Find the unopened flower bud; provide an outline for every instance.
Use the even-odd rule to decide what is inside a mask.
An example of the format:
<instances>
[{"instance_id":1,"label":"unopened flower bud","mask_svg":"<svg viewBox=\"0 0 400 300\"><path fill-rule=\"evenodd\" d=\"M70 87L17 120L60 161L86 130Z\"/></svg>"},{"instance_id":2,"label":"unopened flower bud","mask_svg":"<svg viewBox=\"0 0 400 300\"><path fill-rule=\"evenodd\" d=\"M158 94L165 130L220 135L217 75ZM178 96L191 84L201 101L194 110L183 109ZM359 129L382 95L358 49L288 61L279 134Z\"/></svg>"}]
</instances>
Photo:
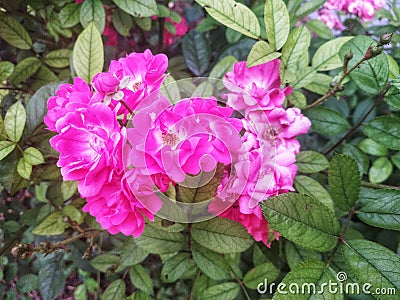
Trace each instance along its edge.
<instances>
[{"instance_id":1,"label":"unopened flower bud","mask_svg":"<svg viewBox=\"0 0 400 300\"><path fill-rule=\"evenodd\" d=\"M382 52L382 46L372 46L368 48L364 56L365 59L370 59L378 55Z\"/></svg>"},{"instance_id":2,"label":"unopened flower bud","mask_svg":"<svg viewBox=\"0 0 400 300\"><path fill-rule=\"evenodd\" d=\"M344 91L345 87L345 86L340 84L339 86L338 84L337 91L339 92Z\"/></svg>"},{"instance_id":3,"label":"unopened flower bud","mask_svg":"<svg viewBox=\"0 0 400 300\"><path fill-rule=\"evenodd\" d=\"M352 52L348 52L347 54L346 52L345 59L349 61L350 60L353 58L353 53Z\"/></svg>"},{"instance_id":4,"label":"unopened flower bud","mask_svg":"<svg viewBox=\"0 0 400 300\"><path fill-rule=\"evenodd\" d=\"M388 44L390 43L392 39L393 33L385 33L380 36L379 45L383 45Z\"/></svg>"}]
</instances>

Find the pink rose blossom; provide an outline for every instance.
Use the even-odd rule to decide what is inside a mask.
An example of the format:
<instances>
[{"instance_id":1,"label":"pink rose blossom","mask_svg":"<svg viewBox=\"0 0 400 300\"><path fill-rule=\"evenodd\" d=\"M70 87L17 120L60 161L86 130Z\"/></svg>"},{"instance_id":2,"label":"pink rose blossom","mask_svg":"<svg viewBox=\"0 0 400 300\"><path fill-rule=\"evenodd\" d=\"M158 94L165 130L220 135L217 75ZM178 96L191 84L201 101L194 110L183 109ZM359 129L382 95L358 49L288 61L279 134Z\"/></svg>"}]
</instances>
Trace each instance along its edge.
<instances>
[{"instance_id":1,"label":"pink rose blossom","mask_svg":"<svg viewBox=\"0 0 400 300\"><path fill-rule=\"evenodd\" d=\"M95 95L96 101L103 101L107 104L111 102L112 107L115 107L119 100L124 99L124 102L129 106L131 110L135 110L136 106L145 98L149 95L158 91L166 75L164 74L168 65L168 59L166 55L160 54L153 56L150 50L145 50L145 53L132 53L117 61L113 60L110 65L109 71L105 73L101 73L92 81L98 93ZM118 111L118 115L123 114L127 114L130 112L122 105ZM104 78L107 78L107 85L110 84L110 89L103 90ZM119 82L116 89L117 81ZM111 76L116 79L111 79ZM111 93L112 90L116 92Z\"/></svg>"},{"instance_id":2,"label":"pink rose blossom","mask_svg":"<svg viewBox=\"0 0 400 300\"><path fill-rule=\"evenodd\" d=\"M83 207L83 211L87 212L96 217L96 221L100 223L102 227L106 229L112 234L123 233L124 235L137 237L141 235L144 229L145 223L145 217L153 221L154 219L154 214L149 211L136 199L132 193L125 177L122 171L117 172L113 172L113 177L106 183L102 187L97 195L87 198L87 204Z\"/></svg>"},{"instance_id":3,"label":"pink rose blossom","mask_svg":"<svg viewBox=\"0 0 400 300\"><path fill-rule=\"evenodd\" d=\"M189 28L186 22L186 20L182 15L181 18L180 22L175 22L169 18L166 18L165 21L170 23L173 24L176 30L175 34L170 33L168 30L164 29L164 44L165 46L169 46L173 44L175 42L175 38L184 36L187 32Z\"/></svg>"},{"instance_id":4,"label":"pink rose blossom","mask_svg":"<svg viewBox=\"0 0 400 300\"><path fill-rule=\"evenodd\" d=\"M79 180L78 187L82 197L94 196L99 192L102 186L110 175L111 169L118 164L119 157L117 151L122 146L118 146L122 141L120 127L116 119L115 113L108 107L101 103L96 103L88 107L79 108L74 111L68 113L57 122L56 129L60 134L50 139L51 146L60 153L59 160L57 164L61 168L61 172L64 180Z\"/></svg>"},{"instance_id":5,"label":"pink rose blossom","mask_svg":"<svg viewBox=\"0 0 400 300\"><path fill-rule=\"evenodd\" d=\"M89 87L83 79L76 77L74 80L74 84L61 84L55 96L49 98L47 106L48 110L47 114L44 119L44 121L50 131L57 131L56 126L56 122L63 117L64 117L67 112L73 111L78 107L86 106L91 102L92 94Z\"/></svg>"},{"instance_id":6,"label":"pink rose blossom","mask_svg":"<svg viewBox=\"0 0 400 300\"><path fill-rule=\"evenodd\" d=\"M290 86L283 89L280 88L279 67L281 61L277 59L266 63L248 68L246 66L246 62L239 62L234 64L234 68L232 72L228 72L225 76L224 81L226 88L232 92L226 95L228 105L237 110L244 110L249 111L255 108L271 109L274 107L282 106L285 98L292 90Z\"/></svg>"}]
</instances>

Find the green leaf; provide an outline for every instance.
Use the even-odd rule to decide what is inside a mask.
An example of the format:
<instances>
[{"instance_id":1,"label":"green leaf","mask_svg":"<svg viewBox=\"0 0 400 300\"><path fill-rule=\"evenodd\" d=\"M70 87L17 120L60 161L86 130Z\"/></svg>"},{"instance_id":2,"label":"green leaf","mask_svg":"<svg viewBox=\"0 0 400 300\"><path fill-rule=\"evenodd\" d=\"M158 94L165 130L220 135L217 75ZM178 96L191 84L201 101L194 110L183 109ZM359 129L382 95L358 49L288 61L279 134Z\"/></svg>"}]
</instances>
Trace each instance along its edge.
<instances>
[{"instance_id":1,"label":"green leaf","mask_svg":"<svg viewBox=\"0 0 400 300\"><path fill-rule=\"evenodd\" d=\"M127 13L135 17L150 17L154 15L157 15L158 11L156 1L152 0L113 0L113 1L116 5Z\"/></svg>"},{"instance_id":2,"label":"green leaf","mask_svg":"<svg viewBox=\"0 0 400 300\"><path fill-rule=\"evenodd\" d=\"M331 29L327 26L322 21L318 20L310 20L305 24L307 28L308 28L317 34L317 35L323 39L330 40L334 38L334 36Z\"/></svg>"},{"instance_id":3,"label":"green leaf","mask_svg":"<svg viewBox=\"0 0 400 300\"><path fill-rule=\"evenodd\" d=\"M393 79L399 76L400 70L399 66L395 59L388 54L385 54L388 63L389 71L389 78Z\"/></svg>"},{"instance_id":4,"label":"green leaf","mask_svg":"<svg viewBox=\"0 0 400 300\"><path fill-rule=\"evenodd\" d=\"M178 280L189 268L191 266L190 255L189 253L177 253L179 254L173 256L164 262L164 264L161 273L161 277L163 281L168 282L174 282Z\"/></svg>"},{"instance_id":5,"label":"green leaf","mask_svg":"<svg viewBox=\"0 0 400 300\"><path fill-rule=\"evenodd\" d=\"M27 132L31 132L38 126L43 122L44 117L47 113L47 102L50 96L54 96L60 85L59 83L57 84L49 84L42 87L31 97L26 107L27 121L26 126Z\"/></svg>"},{"instance_id":6,"label":"green leaf","mask_svg":"<svg viewBox=\"0 0 400 300\"><path fill-rule=\"evenodd\" d=\"M400 119L395 117L387 116L380 116L370 121L364 126L363 131L367 136L376 142L390 149L400 150Z\"/></svg>"},{"instance_id":7,"label":"green leaf","mask_svg":"<svg viewBox=\"0 0 400 300\"><path fill-rule=\"evenodd\" d=\"M44 163L44 158L41 152L35 148L31 147L28 147L28 148L24 150L24 158L26 162L32 165L38 165Z\"/></svg>"},{"instance_id":8,"label":"green leaf","mask_svg":"<svg viewBox=\"0 0 400 300\"><path fill-rule=\"evenodd\" d=\"M357 163L351 156L344 155L340 154L335 156L331 161L329 166L328 175L328 180L329 184L330 194L335 203L340 209L348 211L353 208L358 199L361 185L361 179L360 174Z\"/></svg>"},{"instance_id":9,"label":"green leaf","mask_svg":"<svg viewBox=\"0 0 400 300\"><path fill-rule=\"evenodd\" d=\"M315 11L321 7L324 3L327 0L313 0L305 3L302 1L301 5L300 5L295 14L296 18L301 18L308 15L314 11Z\"/></svg>"},{"instance_id":10,"label":"green leaf","mask_svg":"<svg viewBox=\"0 0 400 300\"><path fill-rule=\"evenodd\" d=\"M6 157L16 148L16 144L14 142L8 141L0 141L0 161L4 159Z\"/></svg>"},{"instance_id":11,"label":"green leaf","mask_svg":"<svg viewBox=\"0 0 400 300\"><path fill-rule=\"evenodd\" d=\"M150 225L147 225L142 235L138 238L135 241L137 245L150 253L159 254L169 253L173 253L179 251L184 246L186 241L184 235L178 232L169 232L159 229L155 228Z\"/></svg>"},{"instance_id":12,"label":"green leaf","mask_svg":"<svg viewBox=\"0 0 400 300\"><path fill-rule=\"evenodd\" d=\"M396 189L381 189L377 190L370 190L366 196L362 195L362 201L361 199L362 206L357 211L357 215L360 220L372 226L382 228L396 230L400 230L400 191Z\"/></svg>"},{"instance_id":13,"label":"green leaf","mask_svg":"<svg viewBox=\"0 0 400 300\"><path fill-rule=\"evenodd\" d=\"M281 53L275 51L275 50L271 45L264 41L257 41L259 42L255 43L250 52L247 58L247 66L249 67L268 62L281 56Z\"/></svg>"},{"instance_id":14,"label":"green leaf","mask_svg":"<svg viewBox=\"0 0 400 300\"><path fill-rule=\"evenodd\" d=\"M168 75L163 82L160 89L160 94L166 97L166 99L172 103L177 103L181 98L180 93L180 89L178 84L172 76L173 75Z\"/></svg>"},{"instance_id":15,"label":"green leaf","mask_svg":"<svg viewBox=\"0 0 400 300\"><path fill-rule=\"evenodd\" d=\"M77 181L63 181L61 184L61 193L64 200L68 200L69 199L74 195L77 190Z\"/></svg>"},{"instance_id":16,"label":"green leaf","mask_svg":"<svg viewBox=\"0 0 400 300\"><path fill-rule=\"evenodd\" d=\"M211 78L213 78L222 79L226 73L232 70L233 68L234 63L237 61L235 57L231 56L226 56L214 66L210 73L208 77Z\"/></svg>"},{"instance_id":17,"label":"green leaf","mask_svg":"<svg viewBox=\"0 0 400 300\"><path fill-rule=\"evenodd\" d=\"M285 244L285 256L290 269L294 269L297 265L305 261L310 260L318 260L321 258L320 257L317 252L316 252L306 249L299 247L292 243L287 241Z\"/></svg>"},{"instance_id":18,"label":"green leaf","mask_svg":"<svg viewBox=\"0 0 400 300\"><path fill-rule=\"evenodd\" d=\"M73 54L73 60L74 68L78 76L83 78L86 82L90 82L94 76L96 74L102 71L104 62L104 52L103 45L100 33L96 28L92 21L83 32L79 35L74 47Z\"/></svg>"},{"instance_id":19,"label":"green leaf","mask_svg":"<svg viewBox=\"0 0 400 300\"><path fill-rule=\"evenodd\" d=\"M335 39L328 41L318 48L314 55L312 59L312 66L319 71L326 71L335 69L341 67L343 63L339 55L339 51L342 46L354 37L340 37Z\"/></svg>"},{"instance_id":20,"label":"green leaf","mask_svg":"<svg viewBox=\"0 0 400 300\"><path fill-rule=\"evenodd\" d=\"M305 108L307 105L307 101L305 96L303 93L296 91L294 91L294 92L286 97L287 101L288 101L296 107L300 108L301 109Z\"/></svg>"},{"instance_id":21,"label":"green leaf","mask_svg":"<svg viewBox=\"0 0 400 300\"><path fill-rule=\"evenodd\" d=\"M61 211L56 211L44 219L32 232L37 235L56 235L64 233L64 231L67 226L66 224L63 220L63 215Z\"/></svg>"},{"instance_id":22,"label":"green leaf","mask_svg":"<svg viewBox=\"0 0 400 300\"><path fill-rule=\"evenodd\" d=\"M314 198L322 203L326 206L333 211L334 211L333 201L332 200L329 194L323 186L315 180L311 178L306 176L299 175L295 177L294 184L295 187L297 192L304 194L306 194Z\"/></svg>"},{"instance_id":23,"label":"green leaf","mask_svg":"<svg viewBox=\"0 0 400 300\"><path fill-rule=\"evenodd\" d=\"M153 294L153 285L152 280L147 272L147 270L143 268L140 264L130 267L129 271L130 279L133 285L137 288L149 294Z\"/></svg>"},{"instance_id":24,"label":"green leaf","mask_svg":"<svg viewBox=\"0 0 400 300\"><path fill-rule=\"evenodd\" d=\"M229 253L242 252L248 249L253 243L253 239L242 225L236 222L222 218L214 218L210 220L193 224L191 233L194 240L203 246L220 253Z\"/></svg>"},{"instance_id":25,"label":"green leaf","mask_svg":"<svg viewBox=\"0 0 400 300\"><path fill-rule=\"evenodd\" d=\"M396 293L400 288L399 274L400 266L400 257L388 249L379 244L365 240L352 240L344 244L341 248L347 267L349 268L361 284L369 284L370 291L376 291L377 288L388 290L389 288L396 289ZM379 295L379 299L396 299L391 295Z\"/></svg>"},{"instance_id":26,"label":"green leaf","mask_svg":"<svg viewBox=\"0 0 400 300\"><path fill-rule=\"evenodd\" d=\"M219 163L214 171L209 172L205 172L201 171L198 175L194 176L187 176L185 180L184 185L179 185L178 189L178 193L177 197L183 202L188 203L198 203L203 202L214 199L217 189L221 182L223 176L224 168L223 164ZM188 186L195 187L190 189ZM209 176L213 176L212 178Z\"/></svg>"},{"instance_id":27,"label":"green leaf","mask_svg":"<svg viewBox=\"0 0 400 300\"><path fill-rule=\"evenodd\" d=\"M101 300L113 300L124 299L125 297L126 285L124 281L120 279L117 279L110 284L104 292L102 296L101 295Z\"/></svg>"},{"instance_id":28,"label":"green leaf","mask_svg":"<svg viewBox=\"0 0 400 300\"><path fill-rule=\"evenodd\" d=\"M145 31L150 31L152 26L152 23L151 18L144 18L134 17L134 20L137 25L138 26Z\"/></svg>"},{"instance_id":29,"label":"green leaf","mask_svg":"<svg viewBox=\"0 0 400 300\"><path fill-rule=\"evenodd\" d=\"M25 126L26 120L26 112L24 107L21 103L21 101L18 101L9 108L6 114L4 121L4 128L6 133L10 140L14 142L18 142L21 138Z\"/></svg>"},{"instance_id":30,"label":"green leaf","mask_svg":"<svg viewBox=\"0 0 400 300\"><path fill-rule=\"evenodd\" d=\"M367 93L378 94L380 90L384 88L388 79L389 73L389 68L385 54L382 54L367 60L349 74L350 78L362 89ZM374 40L369 37L361 35L345 43L340 50L340 56L343 57L351 51L353 54L353 58L349 61L348 68L350 68L363 58L368 48L377 44Z\"/></svg>"},{"instance_id":31,"label":"green leaf","mask_svg":"<svg viewBox=\"0 0 400 300\"><path fill-rule=\"evenodd\" d=\"M345 154L353 157L356 161L358 165L358 167L360 171L360 175L366 173L369 167L369 160L368 156L367 156L355 146L350 144L345 144L343 148L343 154Z\"/></svg>"},{"instance_id":32,"label":"green leaf","mask_svg":"<svg viewBox=\"0 0 400 300\"><path fill-rule=\"evenodd\" d=\"M282 63L284 64L285 68L292 71L296 71L298 68L297 63L301 58L303 53L306 51L308 52L308 49L310 45L311 37L310 33L305 26L300 26L291 31L287 40L282 49Z\"/></svg>"},{"instance_id":33,"label":"green leaf","mask_svg":"<svg viewBox=\"0 0 400 300\"><path fill-rule=\"evenodd\" d=\"M43 300L51 300L56 299L59 294L64 290L65 281L64 268L64 256L62 252L56 252L48 255L44 257L39 258L40 263L39 274L39 290Z\"/></svg>"},{"instance_id":34,"label":"green leaf","mask_svg":"<svg viewBox=\"0 0 400 300\"><path fill-rule=\"evenodd\" d=\"M84 284L79 284L75 289L73 295L75 300L87 300L87 293L86 288Z\"/></svg>"},{"instance_id":35,"label":"green leaf","mask_svg":"<svg viewBox=\"0 0 400 300\"><path fill-rule=\"evenodd\" d=\"M290 193L270 198L260 204L261 208L266 219L272 227L278 231L284 237L302 247L313 250L323 252L331 250L336 245L338 238L340 229L339 224L333 212L328 208L313 198L307 195L293 193Z\"/></svg>"},{"instance_id":36,"label":"green leaf","mask_svg":"<svg viewBox=\"0 0 400 300\"><path fill-rule=\"evenodd\" d=\"M82 5L81 7L80 14L80 22L85 29L91 22L95 22L94 23L98 31L101 33L103 32L105 25L105 11L102 2L99 0L85 0Z\"/></svg>"},{"instance_id":37,"label":"green leaf","mask_svg":"<svg viewBox=\"0 0 400 300\"><path fill-rule=\"evenodd\" d=\"M5 80L12 74L14 70L14 66L11 62L7 61L4 61L0 62L0 82L4 81Z\"/></svg>"},{"instance_id":38,"label":"green leaf","mask_svg":"<svg viewBox=\"0 0 400 300\"><path fill-rule=\"evenodd\" d=\"M120 259L120 265L123 266L127 267L128 266L132 266L140 263L147 257L149 253L137 245L133 239L130 239L124 243L121 250Z\"/></svg>"},{"instance_id":39,"label":"green leaf","mask_svg":"<svg viewBox=\"0 0 400 300\"><path fill-rule=\"evenodd\" d=\"M392 162L397 168L398 169L400 170L400 152L398 152L398 153L390 157L390 158Z\"/></svg>"},{"instance_id":40,"label":"green leaf","mask_svg":"<svg viewBox=\"0 0 400 300\"><path fill-rule=\"evenodd\" d=\"M239 41L243 35L239 32L232 29L228 27L225 31L225 35L226 39L227 40L229 44L233 44Z\"/></svg>"},{"instance_id":41,"label":"green leaf","mask_svg":"<svg viewBox=\"0 0 400 300\"><path fill-rule=\"evenodd\" d=\"M47 66L43 65L41 65L37 72L34 75L32 79L34 80L31 87L35 91L48 84L53 84L60 81L60 79L56 76L54 72L50 70ZM41 121L43 120L38 120Z\"/></svg>"},{"instance_id":42,"label":"green leaf","mask_svg":"<svg viewBox=\"0 0 400 300\"><path fill-rule=\"evenodd\" d=\"M79 225L80 224L84 221L84 216L82 211L71 205L66 205L63 209L62 211L64 216L68 217Z\"/></svg>"},{"instance_id":43,"label":"green leaf","mask_svg":"<svg viewBox=\"0 0 400 300\"><path fill-rule=\"evenodd\" d=\"M231 277L229 273L228 264L221 255L206 248L202 246L195 242L192 245L192 255L194 260L202 272L212 279L217 280L223 280L227 279Z\"/></svg>"},{"instance_id":44,"label":"green leaf","mask_svg":"<svg viewBox=\"0 0 400 300\"><path fill-rule=\"evenodd\" d=\"M361 149L364 153L376 156L387 156L388 152L387 148L377 143L371 139L367 138L367 139L362 140L359 145L360 151Z\"/></svg>"},{"instance_id":45,"label":"green leaf","mask_svg":"<svg viewBox=\"0 0 400 300\"><path fill-rule=\"evenodd\" d=\"M91 266L97 270L101 271L102 272L106 272L112 267L119 263L119 257L113 254L109 253L105 253L95 256L90 262Z\"/></svg>"},{"instance_id":46,"label":"green leaf","mask_svg":"<svg viewBox=\"0 0 400 300\"><path fill-rule=\"evenodd\" d=\"M28 33L21 24L12 17L0 13L0 37L8 43L13 46L20 49L26 50L30 49L32 45L32 41Z\"/></svg>"},{"instance_id":47,"label":"green leaf","mask_svg":"<svg viewBox=\"0 0 400 300\"><path fill-rule=\"evenodd\" d=\"M240 287L237 283L233 282L227 282L212 286L206 289L202 295L201 299L204 300L235 300L238 295L240 291Z\"/></svg>"},{"instance_id":48,"label":"green leaf","mask_svg":"<svg viewBox=\"0 0 400 300\"><path fill-rule=\"evenodd\" d=\"M317 152L313 151L302 151L297 154L296 159L296 163L298 167L298 171L304 173L314 173L322 171L328 168L329 164L328 160L321 154Z\"/></svg>"},{"instance_id":49,"label":"green leaf","mask_svg":"<svg viewBox=\"0 0 400 300\"><path fill-rule=\"evenodd\" d=\"M265 2L265 6L264 19L268 40L270 44L274 49L279 50L285 43L288 37L290 28L290 24L289 15L285 3L281 0L270 0Z\"/></svg>"},{"instance_id":50,"label":"green leaf","mask_svg":"<svg viewBox=\"0 0 400 300\"><path fill-rule=\"evenodd\" d=\"M71 3L62 8L59 14L59 20L63 28L69 28L74 26L79 23L81 5L75 4L76 3Z\"/></svg>"},{"instance_id":51,"label":"green leaf","mask_svg":"<svg viewBox=\"0 0 400 300\"><path fill-rule=\"evenodd\" d=\"M28 57L19 62L15 68L14 71L9 78L10 83L14 85L16 85L24 81L33 75L37 72L41 65L41 61L38 58L34 57Z\"/></svg>"},{"instance_id":52,"label":"green leaf","mask_svg":"<svg viewBox=\"0 0 400 300\"><path fill-rule=\"evenodd\" d=\"M28 274L21 276L18 280L16 284L17 289L23 293L25 293L33 291L37 289L38 289L39 285L38 276L34 274Z\"/></svg>"},{"instance_id":53,"label":"green leaf","mask_svg":"<svg viewBox=\"0 0 400 300\"><path fill-rule=\"evenodd\" d=\"M206 0L196 0L197 3L204 7L208 14L215 19L224 25L245 35L251 38L257 39L260 35L260 26L257 18L255 14L246 6L233 0L218 1Z\"/></svg>"},{"instance_id":54,"label":"green leaf","mask_svg":"<svg viewBox=\"0 0 400 300\"><path fill-rule=\"evenodd\" d=\"M17 171L20 176L25 179L29 180L32 172L32 165L23 158L20 158L17 165Z\"/></svg>"},{"instance_id":55,"label":"green leaf","mask_svg":"<svg viewBox=\"0 0 400 300\"><path fill-rule=\"evenodd\" d=\"M63 68L69 66L70 62L71 51L67 49L58 49L60 50L55 50L48 53L45 57L45 63L51 67L58 68Z\"/></svg>"},{"instance_id":56,"label":"green leaf","mask_svg":"<svg viewBox=\"0 0 400 300\"><path fill-rule=\"evenodd\" d=\"M330 84L333 80L334 79L330 76L325 74L319 73L315 73L312 77L313 81L303 87L309 91L310 91L320 95L324 95L329 89L330 88Z\"/></svg>"},{"instance_id":57,"label":"green leaf","mask_svg":"<svg viewBox=\"0 0 400 300\"><path fill-rule=\"evenodd\" d=\"M295 291L297 286L301 291L297 293L290 293L290 300L312 299L314 295L316 299L320 299L339 300L344 298L340 293L333 293L327 286L328 283L335 283L337 287L336 273L331 267L327 267L325 263L319 260L308 260L299 264L294 268L283 278L282 283L286 288L283 290L286 292L290 291L289 286L295 287L290 290ZM274 300L287 299L288 294L276 292L273 298ZM303 290L304 288L304 292L300 292ZM321 294L320 291L324 291Z\"/></svg>"},{"instance_id":58,"label":"green leaf","mask_svg":"<svg viewBox=\"0 0 400 300\"><path fill-rule=\"evenodd\" d=\"M182 44L182 51L187 65L190 70L194 75L199 76L203 75L207 70L209 65L210 57L210 47L207 40L203 34L195 31L190 31L184 38Z\"/></svg>"},{"instance_id":59,"label":"green leaf","mask_svg":"<svg viewBox=\"0 0 400 300\"><path fill-rule=\"evenodd\" d=\"M270 262L266 262L256 266L248 271L245 275L243 279L243 282L245 286L251 289L257 289L258 284L266 279L270 282L274 282L278 277L280 273L280 271Z\"/></svg>"},{"instance_id":60,"label":"green leaf","mask_svg":"<svg viewBox=\"0 0 400 300\"><path fill-rule=\"evenodd\" d=\"M373 183L379 183L383 182L389 178L393 171L393 166L389 159L385 157L381 157L374 161L370 169L368 174L369 176L369 181Z\"/></svg>"},{"instance_id":61,"label":"green leaf","mask_svg":"<svg viewBox=\"0 0 400 300\"><path fill-rule=\"evenodd\" d=\"M311 121L312 125L312 129L319 133L327 135L334 135L345 132L350 129L350 125L346 118L340 113L332 109L325 107L317 107L306 110L304 113Z\"/></svg>"},{"instance_id":62,"label":"green leaf","mask_svg":"<svg viewBox=\"0 0 400 300\"><path fill-rule=\"evenodd\" d=\"M133 22L131 16L120 9L116 9L113 14L112 16L112 20L114 27L117 31L117 32L123 36L128 36L131 29L133 25ZM147 18L144 19L148 20Z\"/></svg>"}]
</instances>

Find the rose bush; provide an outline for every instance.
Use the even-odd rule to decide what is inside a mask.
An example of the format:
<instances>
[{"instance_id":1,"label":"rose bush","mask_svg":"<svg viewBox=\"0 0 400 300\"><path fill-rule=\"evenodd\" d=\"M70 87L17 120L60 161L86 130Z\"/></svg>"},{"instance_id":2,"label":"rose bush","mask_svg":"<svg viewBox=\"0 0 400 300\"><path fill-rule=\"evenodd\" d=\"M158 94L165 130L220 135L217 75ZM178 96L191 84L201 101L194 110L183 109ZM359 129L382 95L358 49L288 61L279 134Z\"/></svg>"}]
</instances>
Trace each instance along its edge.
<instances>
[{"instance_id":1,"label":"rose bush","mask_svg":"<svg viewBox=\"0 0 400 300\"><path fill-rule=\"evenodd\" d=\"M51 1L5 1L0 7L0 298L9 299L317 299L396 299L400 294L399 274L400 216L400 143L399 10L395 1L315 1L283 0L261 1L154 1L115 0ZM343 286L342 290L323 288L330 283ZM297 295L289 286L301 286ZM300 293L303 283L309 288L305 293Z\"/></svg>"}]
</instances>

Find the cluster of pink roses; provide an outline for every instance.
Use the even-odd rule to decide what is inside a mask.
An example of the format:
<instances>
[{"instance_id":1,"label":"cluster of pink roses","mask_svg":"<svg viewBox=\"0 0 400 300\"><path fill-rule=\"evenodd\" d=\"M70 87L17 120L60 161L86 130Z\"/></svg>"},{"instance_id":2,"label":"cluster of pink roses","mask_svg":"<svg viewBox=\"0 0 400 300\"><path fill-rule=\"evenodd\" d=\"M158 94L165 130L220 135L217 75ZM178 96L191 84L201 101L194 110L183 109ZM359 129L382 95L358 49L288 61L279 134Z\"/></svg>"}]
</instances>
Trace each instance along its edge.
<instances>
[{"instance_id":1,"label":"cluster of pink roses","mask_svg":"<svg viewBox=\"0 0 400 300\"><path fill-rule=\"evenodd\" d=\"M143 53L133 53L110 64L109 71L97 74L89 87L81 78L75 78L74 84L62 84L56 94L48 100L48 113L44 120L49 129L58 134L50 140L50 145L60 153L58 164L64 180L77 180L79 193L88 201L83 209L93 215L100 224L112 234L120 232L126 235L140 236L144 229L145 217L152 221L162 205L157 192L165 193L170 187L184 182L187 176L215 170L219 166L223 166L224 174L215 196L216 201L211 201L209 210L219 216L237 221L244 225L256 240L268 244L268 224L262 215L259 203L269 197L293 190L293 181L297 170L295 159L300 147L295 137L308 131L311 124L296 108L283 109L284 98L291 93L291 87L281 88L279 76L279 59L247 69L245 62L236 63L233 71L226 74L224 83L228 91L223 95L226 105L221 106L215 97L195 97L183 99L173 105L158 92L165 77L168 61L164 54L154 55L148 49ZM220 201L230 203L230 208L221 212L218 205ZM126 128L126 119L132 117L132 128Z\"/></svg>"},{"instance_id":2,"label":"cluster of pink roses","mask_svg":"<svg viewBox=\"0 0 400 300\"><path fill-rule=\"evenodd\" d=\"M347 14L351 14L356 15L360 18L365 21L369 21L373 18L375 11L381 8L385 5L386 0L327 0L324 4L323 8L319 12L319 17L329 28L343 30L344 28L342 23L337 14L339 11L344 12Z\"/></svg>"}]
</instances>

